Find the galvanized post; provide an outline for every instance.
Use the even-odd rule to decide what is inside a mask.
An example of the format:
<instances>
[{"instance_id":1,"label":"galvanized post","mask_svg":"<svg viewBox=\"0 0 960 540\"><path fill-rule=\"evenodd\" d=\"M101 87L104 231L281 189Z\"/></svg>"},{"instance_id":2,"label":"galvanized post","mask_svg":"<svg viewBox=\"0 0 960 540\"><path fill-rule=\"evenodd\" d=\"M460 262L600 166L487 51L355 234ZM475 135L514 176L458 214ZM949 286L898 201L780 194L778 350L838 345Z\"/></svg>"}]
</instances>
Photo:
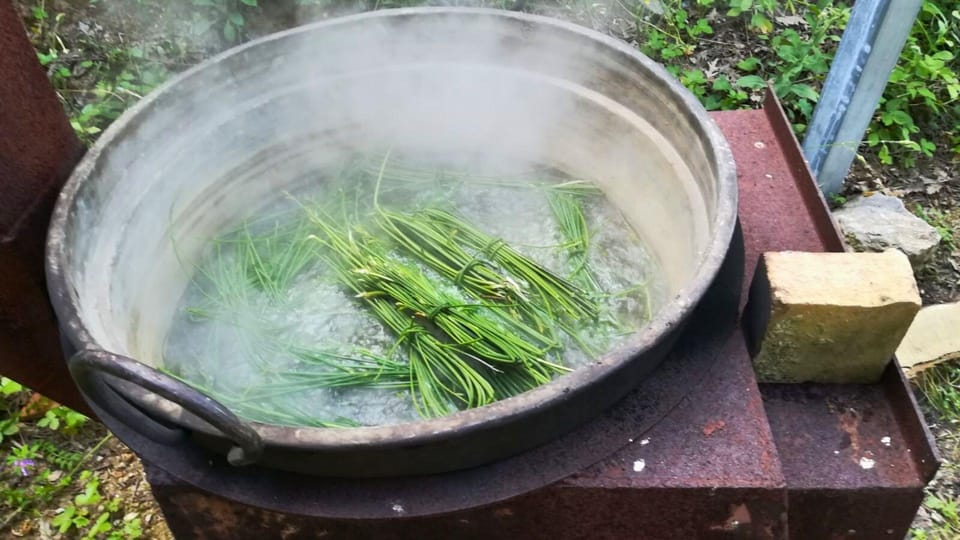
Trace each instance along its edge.
<instances>
[{"instance_id":1,"label":"galvanized post","mask_svg":"<svg viewBox=\"0 0 960 540\"><path fill-rule=\"evenodd\" d=\"M838 193L860 144L920 8L923 0L857 0L830 70L803 144L804 153L823 191L828 194Z\"/></svg>"}]
</instances>

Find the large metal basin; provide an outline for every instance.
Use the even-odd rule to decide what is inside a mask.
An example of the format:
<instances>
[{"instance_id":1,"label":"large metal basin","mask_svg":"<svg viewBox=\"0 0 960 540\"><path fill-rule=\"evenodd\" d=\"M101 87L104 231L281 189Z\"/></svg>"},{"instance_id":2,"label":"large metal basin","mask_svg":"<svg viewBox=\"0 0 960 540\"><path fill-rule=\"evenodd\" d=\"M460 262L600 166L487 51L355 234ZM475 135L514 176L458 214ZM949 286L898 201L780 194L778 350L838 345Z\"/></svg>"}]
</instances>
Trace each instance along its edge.
<instances>
[{"instance_id":1,"label":"large metal basin","mask_svg":"<svg viewBox=\"0 0 960 540\"><path fill-rule=\"evenodd\" d=\"M438 472L477 465L535 446L576 426L618 400L661 361L688 315L712 281L726 253L735 226L737 201L734 165L726 142L703 108L666 71L628 45L574 25L546 18L491 10L437 8L382 11L297 28L235 48L184 73L150 95L116 121L80 163L61 194L50 228L47 260L50 291L70 352L80 350L70 361L74 378L107 424L121 422L161 441L191 433L199 443L227 453L232 461L325 475L372 476ZM211 400L155 371L178 300L191 277L183 268L199 258L205 242L243 213L303 182L306 174L350 151L380 144L454 152L478 150L545 163L575 176L594 179L640 234L667 276L668 300L647 326L602 358L533 391L480 408L416 423L347 429L292 428L244 423Z\"/></svg>"}]
</instances>

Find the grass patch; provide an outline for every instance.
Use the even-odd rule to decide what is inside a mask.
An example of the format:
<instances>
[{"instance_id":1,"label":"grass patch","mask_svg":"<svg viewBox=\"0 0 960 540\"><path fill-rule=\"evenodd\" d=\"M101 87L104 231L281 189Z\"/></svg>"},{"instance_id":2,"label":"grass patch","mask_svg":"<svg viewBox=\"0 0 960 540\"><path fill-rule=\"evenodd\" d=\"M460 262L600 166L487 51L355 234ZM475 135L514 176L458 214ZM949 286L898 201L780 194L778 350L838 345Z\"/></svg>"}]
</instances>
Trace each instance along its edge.
<instances>
[{"instance_id":1,"label":"grass patch","mask_svg":"<svg viewBox=\"0 0 960 540\"><path fill-rule=\"evenodd\" d=\"M925 370L917 378L916 383L924 398L943 420L960 423L960 361L949 361Z\"/></svg>"}]
</instances>

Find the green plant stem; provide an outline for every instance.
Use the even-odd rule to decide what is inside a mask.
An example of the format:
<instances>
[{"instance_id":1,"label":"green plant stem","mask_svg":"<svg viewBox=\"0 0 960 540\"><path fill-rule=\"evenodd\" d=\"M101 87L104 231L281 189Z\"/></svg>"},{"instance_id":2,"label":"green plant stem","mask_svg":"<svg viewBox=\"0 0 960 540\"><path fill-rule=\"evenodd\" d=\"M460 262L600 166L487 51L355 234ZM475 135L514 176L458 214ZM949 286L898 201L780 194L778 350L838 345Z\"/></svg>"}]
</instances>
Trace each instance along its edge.
<instances>
[{"instance_id":1,"label":"green plant stem","mask_svg":"<svg viewBox=\"0 0 960 540\"><path fill-rule=\"evenodd\" d=\"M556 316L577 320L583 319L596 320L600 310L598 303L579 287L559 276L518 252L501 240L490 236L480 231L465 220L445 211L437 209L426 209L423 214L433 220L458 242L480 253L526 283L538 296L538 302L550 313Z\"/></svg>"},{"instance_id":2,"label":"green plant stem","mask_svg":"<svg viewBox=\"0 0 960 540\"><path fill-rule=\"evenodd\" d=\"M99 451L102 446L112 438L112 434L107 433L98 443L88 450L73 468L67 473L67 477L72 480L73 476L79 469L86 462ZM0 524L0 531L3 530L27 508L28 508L33 501L26 501L5 516ZM65 485L53 491L52 494L58 493Z\"/></svg>"}]
</instances>

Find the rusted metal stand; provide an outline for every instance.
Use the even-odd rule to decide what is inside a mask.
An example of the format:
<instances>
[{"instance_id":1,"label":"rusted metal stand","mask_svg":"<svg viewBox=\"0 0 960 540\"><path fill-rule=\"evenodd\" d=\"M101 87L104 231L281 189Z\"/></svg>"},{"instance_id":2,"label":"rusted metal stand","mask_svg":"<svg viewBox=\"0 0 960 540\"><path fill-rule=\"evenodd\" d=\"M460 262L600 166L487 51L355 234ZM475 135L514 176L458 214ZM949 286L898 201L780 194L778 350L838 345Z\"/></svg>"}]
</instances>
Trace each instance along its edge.
<instances>
[{"instance_id":1,"label":"rusted metal stand","mask_svg":"<svg viewBox=\"0 0 960 540\"><path fill-rule=\"evenodd\" d=\"M10 377L72 408L91 414L66 370L53 311L48 302L44 276L44 246L48 220L60 188L85 149L75 136L58 99L37 59L36 53L11 2L0 1L0 374Z\"/></svg>"}]
</instances>

